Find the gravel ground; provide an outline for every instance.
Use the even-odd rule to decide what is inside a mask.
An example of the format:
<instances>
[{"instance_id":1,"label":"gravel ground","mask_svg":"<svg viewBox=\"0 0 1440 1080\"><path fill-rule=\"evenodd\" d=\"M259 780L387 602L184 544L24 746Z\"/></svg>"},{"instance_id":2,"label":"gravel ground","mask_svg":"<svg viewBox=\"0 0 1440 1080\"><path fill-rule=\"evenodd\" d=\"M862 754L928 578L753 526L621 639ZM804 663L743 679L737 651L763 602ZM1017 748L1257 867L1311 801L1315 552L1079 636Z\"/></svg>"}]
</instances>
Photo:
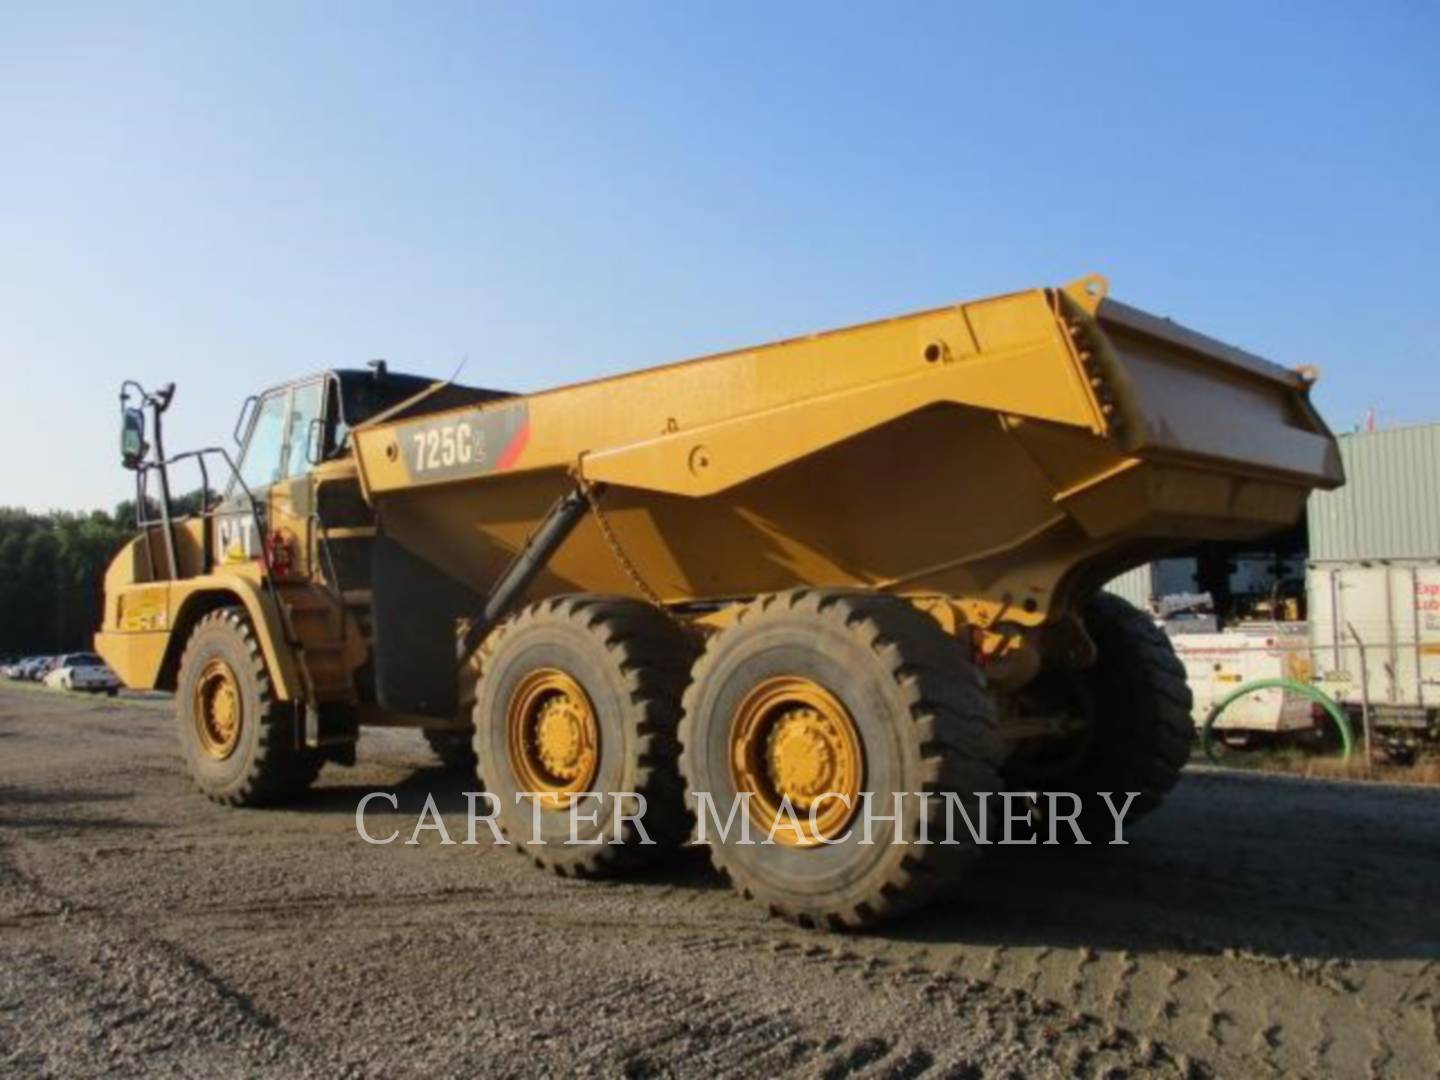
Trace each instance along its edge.
<instances>
[{"instance_id":1,"label":"gravel ground","mask_svg":"<svg viewBox=\"0 0 1440 1080\"><path fill-rule=\"evenodd\" d=\"M372 832L410 826L429 791L463 840L464 780L437 770L414 732L367 733L357 769L326 768L315 794L288 811L219 809L191 791L178 766L167 702L85 699L14 686L0 688L0 1073L62 1075L677 1075L949 1076L1437 1076L1440 1061L1440 791L1195 771L1126 847L994 849L957 901L878 934L848 937L806 932L773 920L732 895L695 850L650 877L613 884L566 881L533 869L509 848L442 846L433 832L418 845L366 846L353 830L357 798L375 788L399 793L401 812L372 814Z\"/></svg>"}]
</instances>

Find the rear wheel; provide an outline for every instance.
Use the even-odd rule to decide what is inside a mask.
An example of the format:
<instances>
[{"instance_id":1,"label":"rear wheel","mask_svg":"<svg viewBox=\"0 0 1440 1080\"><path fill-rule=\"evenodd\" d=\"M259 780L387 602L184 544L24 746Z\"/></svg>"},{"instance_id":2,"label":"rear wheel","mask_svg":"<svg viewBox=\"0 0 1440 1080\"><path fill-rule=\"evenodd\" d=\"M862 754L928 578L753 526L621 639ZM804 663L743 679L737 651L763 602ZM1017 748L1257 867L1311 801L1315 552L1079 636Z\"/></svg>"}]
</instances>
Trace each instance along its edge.
<instances>
[{"instance_id":1,"label":"rear wheel","mask_svg":"<svg viewBox=\"0 0 1440 1080\"><path fill-rule=\"evenodd\" d=\"M497 822L508 839L540 865L562 874L586 875L623 870L655 859L685 840L688 825L676 767L679 700L695 650L688 637L658 608L628 599L579 595L553 599L529 606L489 637L481 649L481 677L477 686L474 747L484 788L498 798ZM639 823L624 817L640 812L640 801L623 793L643 798L644 812Z\"/></svg>"},{"instance_id":2,"label":"rear wheel","mask_svg":"<svg viewBox=\"0 0 1440 1080\"><path fill-rule=\"evenodd\" d=\"M953 794L977 828L981 801L998 790L997 767L1004 751L995 731L994 705L961 644L903 599L861 592L797 590L756 599L708 643L685 697L681 764L693 812L704 815L712 860L743 895L804 926L864 927L926 903L959 876L979 853L957 811L948 814L956 832L947 836L945 794ZM865 837L863 800L868 793L874 801L875 830ZM724 830L733 805L745 821ZM898 812L898 823L877 818ZM891 793L905 793L896 807Z\"/></svg>"},{"instance_id":3,"label":"rear wheel","mask_svg":"<svg viewBox=\"0 0 1440 1080\"><path fill-rule=\"evenodd\" d=\"M205 615L191 633L181 659L176 690L178 733L184 758L195 784L212 800L229 805L260 805L280 802L304 792L317 776L323 760L298 745L294 706L277 699L259 644L249 619L240 607L225 607Z\"/></svg>"},{"instance_id":4,"label":"rear wheel","mask_svg":"<svg viewBox=\"0 0 1440 1080\"><path fill-rule=\"evenodd\" d=\"M1088 706L1090 724L1064 770L1045 775L1042 786L1056 792L1072 792L1081 799L1080 829L1095 844L1111 838L1115 820L1099 792L1109 792L1116 811L1123 807L1129 791L1137 793L1124 819L1126 826L1158 808L1176 783L1188 759L1195 732L1191 694L1184 669L1165 633L1144 613L1116 595L1099 594L1088 603L1082 617L1097 649L1096 664L1075 676ZM1028 786L1036 777L1013 765L1006 778L1012 786ZM1055 836L1061 843L1073 839L1073 833L1062 823Z\"/></svg>"}]
</instances>

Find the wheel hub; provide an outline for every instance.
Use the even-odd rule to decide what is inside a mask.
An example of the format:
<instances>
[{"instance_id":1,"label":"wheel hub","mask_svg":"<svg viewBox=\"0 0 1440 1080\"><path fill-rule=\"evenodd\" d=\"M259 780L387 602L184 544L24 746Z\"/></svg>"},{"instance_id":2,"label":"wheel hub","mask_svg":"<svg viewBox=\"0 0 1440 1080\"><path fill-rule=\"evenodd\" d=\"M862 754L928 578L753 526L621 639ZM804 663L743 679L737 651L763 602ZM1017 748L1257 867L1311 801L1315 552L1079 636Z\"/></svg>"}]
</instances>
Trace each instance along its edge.
<instances>
[{"instance_id":1,"label":"wheel hub","mask_svg":"<svg viewBox=\"0 0 1440 1080\"><path fill-rule=\"evenodd\" d=\"M766 766L778 790L789 794L797 809L808 810L816 796L832 790L838 771L843 738L832 723L811 707L798 707L786 712L777 719L767 741Z\"/></svg>"},{"instance_id":2,"label":"wheel hub","mask_svg":"<svg viewBox=\"0 0 1440 1080\"><path fill-rule=\"evenodd\" d=\"M241 696L237 677L226 661L217 658L208 662L202 670L194 691L193 712L198 740L202 750L211 757L221 761L231 755L238 744L242 720Z\"/></svg>"},{"instance_id":3,"label":"wheel hub","mask_svg":"<svg viewBox=\"0 0 1440 1080\"><path fill-rule=\"evenodd\" d=\"M516 686L506 711L506 738L511 767L522 790L538 793L542 802L553 807L567 806L575 793L589 791L599 766L599 727L591 701L579 683L562 671L546 668L529 672Z\"/></svg>"},{"instance_id":4,"label":"wheel hub","mask_svg":"<svg viewBox=\"0 0 1440 1080\"><path fill-rule=\"evenodd\" d=\"M750 808L754 823L781 844L800 847L814 846L841 835L856 811L864 769L862 745L855 725L844 705L824 687L805 677L787 676L765 680L748 695L737 710L731 726L731 772L737 791L751 793ZM799 832L781 809L786 799L799 817ZM813 830L808 818L814 810Z\"/></svg>"},{"instance_id":5,"label":"wheel hub","mask_svg":"<svg viewBox=\"0 0 1440 1080\"><path fill-rule=\"evenodd\" d=\"M541 763L548 772L567 781L572 780L580 773L584 764L585 748L584 718L574 701L564 694L557 694L550 697L541 705L536 724L535 736L536 750Z\"/></svg>"}]
</instances>

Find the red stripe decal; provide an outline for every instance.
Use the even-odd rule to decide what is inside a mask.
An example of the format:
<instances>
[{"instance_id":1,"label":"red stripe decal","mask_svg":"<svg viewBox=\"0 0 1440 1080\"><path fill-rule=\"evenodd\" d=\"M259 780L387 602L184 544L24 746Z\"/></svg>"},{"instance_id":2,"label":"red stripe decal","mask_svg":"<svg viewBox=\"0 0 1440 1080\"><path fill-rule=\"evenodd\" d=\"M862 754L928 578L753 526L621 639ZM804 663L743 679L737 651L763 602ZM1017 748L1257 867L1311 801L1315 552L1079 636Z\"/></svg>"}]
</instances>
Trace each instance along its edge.
<instances>
[{"instance_id":1,"label":"red stripe decal","mask_svg":"<svg viewBox=\"0 0 1440 1080\"><path fill-rule=\"evenodd\" d=\"M495 471L503 471L512 468L528 444L530 432L530 422L527 418L502 452L494 467Z\"/></svg>"}]
</instances>

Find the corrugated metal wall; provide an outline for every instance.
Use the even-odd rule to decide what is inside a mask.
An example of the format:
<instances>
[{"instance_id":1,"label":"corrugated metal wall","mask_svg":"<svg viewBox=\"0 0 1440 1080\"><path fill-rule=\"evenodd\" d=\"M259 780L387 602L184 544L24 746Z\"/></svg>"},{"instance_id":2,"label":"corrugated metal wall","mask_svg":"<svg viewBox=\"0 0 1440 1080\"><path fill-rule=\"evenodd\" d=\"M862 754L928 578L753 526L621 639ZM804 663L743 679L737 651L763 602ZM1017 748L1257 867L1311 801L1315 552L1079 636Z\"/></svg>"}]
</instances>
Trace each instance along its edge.
<instances>
[{"instance_id":1,"label":"corrugated metal wall","mask_svg":"<svg viewBox=\"0 0 1440 1080\"><path fill-rule=\"evenodd\" d=\"M1335 492L1315 492L1308 501L1309 558L1313 560L1348 560L1378 558L1424 558L1440 556L1440 423L1380 431L1342 435L1339 442L1347 483Z\"/></svg>"},{"instance_id":2,"label":"corrugated metal wall","mask_svg":"<svg viewBox=\"0 0 1440 1080\"><path fill-rule=\"evenodd\" d=\"M1135 568L1105 584L1105 591L1118 595L1140 609L1148 608L1153 592L1153 579L1152 566L1148 564Z\"/></svg>"}]
</instances>

